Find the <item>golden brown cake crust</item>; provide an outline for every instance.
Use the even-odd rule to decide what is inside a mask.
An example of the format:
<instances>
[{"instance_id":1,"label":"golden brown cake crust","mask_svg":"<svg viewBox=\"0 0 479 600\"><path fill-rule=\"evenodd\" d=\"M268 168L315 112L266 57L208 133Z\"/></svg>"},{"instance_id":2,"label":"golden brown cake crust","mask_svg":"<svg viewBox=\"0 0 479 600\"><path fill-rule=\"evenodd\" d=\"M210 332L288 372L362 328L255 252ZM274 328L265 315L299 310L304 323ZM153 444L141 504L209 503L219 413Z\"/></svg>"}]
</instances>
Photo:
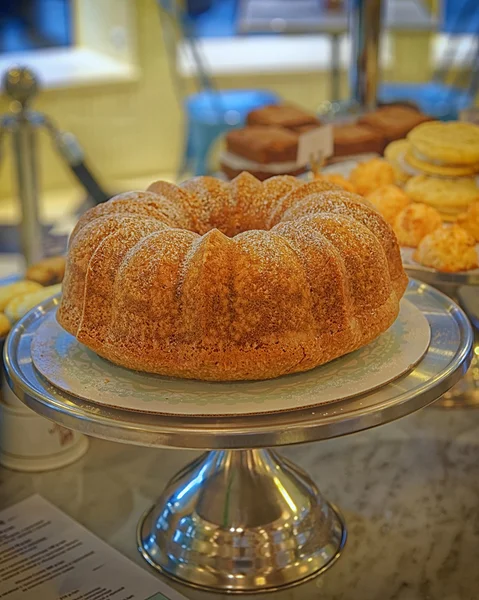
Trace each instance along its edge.
<instances>
[{"instance_id":1,"label":"golden brown cake crust","mask_svg":"<svg viewBox=\"0 0 479 600\"><path fill-rule=\"evenodd\" d=\"M252 161L263 164L292 161L296 160L298 141L298 137L295 133L279 127L252 126L230 131L226 136L226 142L227 150L232 153Z\"/></svg>"},{"instance_id":2,"label":"golden brown cake crust","mask_svg":"<svg viewBox=\"0 0 479 600\"><path fill-rule=\"evenodd\" d=\"M359 123L370 127L381 133L384 137L387 143L404 138L413 128L420 124L430 121L432 119L412 108L397 105L395 106L388 106L381 108L374 112L362 116L358 121Z\"/></svg>"},{"instance_id":3,"label":"golden brown cake crust","mask_svg":"<svg viewBox=\"0 0 479 600\"><path fill-rule=\"evenodd\" d=\"M183 183L181 188L156 182L147 193L141 192L117 199L90 210L81 220L70 241L62 299L57 318L63 327L98 354L124 367L171 376L209 380L264 379L307 370L361 347L387 329L396 317L407 282L394 233L381 216L362 199L326 182L303 184L289 176L277 176L263 183L244 173L229 184L205 176ZM174 210L177 201L183 215Z\"/></svg>"}]
</instances>

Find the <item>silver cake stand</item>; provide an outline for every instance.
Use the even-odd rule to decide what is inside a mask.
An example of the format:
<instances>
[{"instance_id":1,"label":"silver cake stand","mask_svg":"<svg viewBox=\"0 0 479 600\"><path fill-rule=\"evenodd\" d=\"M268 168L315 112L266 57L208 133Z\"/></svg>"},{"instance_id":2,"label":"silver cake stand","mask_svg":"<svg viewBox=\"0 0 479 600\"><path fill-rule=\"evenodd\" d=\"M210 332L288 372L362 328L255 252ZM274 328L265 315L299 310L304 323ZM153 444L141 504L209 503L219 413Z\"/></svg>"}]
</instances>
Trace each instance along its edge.
<instances>
[{"instance_id":1,"label":"silver cake stand","mask_svg":"<svg viewBox=\"0 0 479 600\"><path fill-rule=\"evenodd\" d=\"M475 408L479 407L479 269L470 272L450 273L445 273L422 267L419 265L403 264L409 276L435 287L447 295L463 308L473 325L475 335L472 361L469 369L463 379L443 396L434 406L445 408L464 408L468 407Z\"/></svg>"},{"instance_id":2,"label":"silver cake stand","mask_svg":"<svg viewBox=\"0 0 479 600\"><path fill-rule=\"evenodd\" d=\"M138 548L151 566L182 583L212 591L238 593L267 591L298 584L319 574L338 558L346 541L346 527L339 511L325 500L307 474L270 448L277 446L324 440L368 429L404 416L431 403L443 394L463 376L470 362L473 336L467 317L448 297L426 285L411 281L407 297L427 318L432 333L428 349L416 367L391 383L362 395L319 407L239 417L177 417L109 408L79 399L50 385L35 369L31 356L32 340L44 320L56 309L57 299L49 300L26 315L11 332L5 348L5 361L10 384L17 395L31 408L49 419L87 434L119 442L156 447L202 449L207 451L173 478L156 503L141 520L138 529Z\"/></svg>"}]
</instances>

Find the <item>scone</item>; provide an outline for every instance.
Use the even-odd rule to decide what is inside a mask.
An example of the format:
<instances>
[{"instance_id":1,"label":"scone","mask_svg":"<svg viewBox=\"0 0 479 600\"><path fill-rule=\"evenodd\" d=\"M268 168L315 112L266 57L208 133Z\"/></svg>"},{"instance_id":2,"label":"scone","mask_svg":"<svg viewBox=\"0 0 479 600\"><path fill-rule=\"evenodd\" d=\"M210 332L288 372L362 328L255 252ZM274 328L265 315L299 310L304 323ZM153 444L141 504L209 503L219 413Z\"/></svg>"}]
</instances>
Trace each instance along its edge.
<instances>
[{"instance_id":1,"label":"scone","mask_svg":"<svg viewBox=\"0 0 479 600\"><path fill-rule=\"evenodd\" d=\"M353 193L356 193L356 190L353 184L347 179L341 175L334 173L330 173L324 174L320 173L317 178L325 180L337 185L346 191Z\"/></svg>"},{"instance_id":2,"label":"scone","mask_svg":"<svg viewBox=\"0 0 479 600\"><path fill-rule=\"evenodd\" d=\"M473 236L476 242L479 242L479 202L475 202L468 207L467 211L464 212L458 215L456 222L459 225L464 229L471 235Z\"/></svg>"},{"instance_id":3,"label":"scone","mask_svg":"<svg viewBox=\"0 0 479 600\"><path fill-rule=\"evenodd\" d=\"M384 158L392 165L395 175L395 183L402 185L406 183L411 175L402 168L401 162L409 147L409 143L407 139L401 139L390 143L384 150Z\"/></svg>"},{"instance_id":4,"label":"scone","mask_svg":"<svg viewBox=\"0 0 479 600\"><path fill-rule=\"evenodd\" d=\"M423 238L413 256L415 261L425 266L433 268L445 272L453 272L464 271L479 268L478 254L476 250L474 238L460 226L456 225L450 226L444 225Z\"/></svg>"},{"instance_id":5,"label":"scone","mask_svg":"<svg viewBox=\"0 0 479 600\"><path fill-rule=\"evenodd\" d=\"M391 226L394 226L395 220L397 216L410 202L409 198L400 188L393 184L389 184L378 188L367 195L366 198L376 209Z\"/></svg>"},{"instance_id":6,"label":"scone","mask_svg":"<svg viewBox=\"0 0 479 600\"><path fill-rule=\"evenodd\" d=\"M247 117L247 125L255 125L281 127L298 132L304 132L306 127L314 126L316 127L320 125L320 121L315 115L296 106L287 104L271 105L256 109L250 112Z\"/></svg>"},{"instance_id":7,"label":"scone","mask_svg":"<svg viewBox=\"0 0 479 600\"><path fill-rule=\"evenodd\" d=\"M373 112L366 114L359 118L358 123L368 126L378 131L384 136L387 143L404 138L412 129L421 123L432 120L412 107L393 105L389 105L380 108Z\"/></svg>"},{"instance_id":8,"label":"scone","mask_svg":"<svg viewBox=\"0 0 479 600\"><path fill-rule=\"evenodd\" d=\"M386 160L380 158L376 158L371 160L359 163L352 171L350 177L350 181L356 189L356 192L362 195L366 195L378 188L385 185L393 184L395 180L395 176L393 168Z\"/></svg>"},{"instance_id":9,"label":"scone","mask_svg":"<svg viewBox=\"0 0 479 600\"><path fill-rule=\"evenodd\" d=\"M461 178L451 179L422 175L418 175L411 178L405 185L405 190L408 195L413 201L425 203L437 209L444 217L450 220L465 210L472 203L479 200L479 189L474 178Z\"/></svg>"},{"instance_id":10,"label":"scone","mask_svg":"<svg viewBox=\"0 0 479 600\"><path fill-rule=\"evenodd\" d=\"M400 246L412 247L415 248L425 236L442 226L442 218L438 211L428 205L420 203L411 203L398 214L395 220L393 228Z\"/></svg>"},{"instance_id":11,"label":"scone","mask_svg":"<svg viewBox=\"0 0 479 600\"><path fill-rule=\"evenodd\" d=\"M479 127L470 123L460 122L431 122L419 125L409 132L407 137L412 147L425 161L442 165L473 165L479 163Z\"/></svg>"}]
</instances>

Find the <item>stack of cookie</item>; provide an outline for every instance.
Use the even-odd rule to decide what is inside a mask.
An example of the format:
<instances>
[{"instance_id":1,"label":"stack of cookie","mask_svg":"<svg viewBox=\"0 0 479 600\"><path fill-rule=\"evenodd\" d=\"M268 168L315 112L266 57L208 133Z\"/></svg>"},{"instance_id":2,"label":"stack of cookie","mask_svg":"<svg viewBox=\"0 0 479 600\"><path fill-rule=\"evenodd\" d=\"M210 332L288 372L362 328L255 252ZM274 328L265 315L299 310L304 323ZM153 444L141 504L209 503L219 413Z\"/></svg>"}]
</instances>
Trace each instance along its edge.
<instances>
[{"instance_id":1,"label":"stack of cookie","mask_svg":"<svg viewBox=\"0 0 479 600\"><path fill-rule=\"evenodd\" d=\"M477 181L479 170L479 127L470 123L454 122L431 122L418 125L408 134L407 138L386 149L386 157L399 172L405 175L403 179L405 191L413 201L427 204L438 210L445 221L453 221L473 203L479 200L479 187Z\"/></svg>"}]
</instances>

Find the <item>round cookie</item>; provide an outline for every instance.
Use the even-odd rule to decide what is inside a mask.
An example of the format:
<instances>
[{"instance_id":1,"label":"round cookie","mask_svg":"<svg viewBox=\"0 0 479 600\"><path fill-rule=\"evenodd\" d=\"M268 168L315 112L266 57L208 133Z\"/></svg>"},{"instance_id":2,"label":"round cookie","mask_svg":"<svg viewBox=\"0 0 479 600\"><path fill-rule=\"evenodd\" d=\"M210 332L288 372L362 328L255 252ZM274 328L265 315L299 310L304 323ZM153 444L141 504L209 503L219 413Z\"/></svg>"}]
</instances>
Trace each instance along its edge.
<instances>
[{"instance_id":1,"label":"round cookie","mask_svg":"<svg viewBox=\"0 0 479 600\"><path fill-rule=\"evenodd\" d=\"M443 123L439 122L428 122L419 125L412 130L407 137L411 144L412 148L424 156L426 161L454 165L473 165L479 163L479 127L470 123L458 122Z\"/></svg>"},{"instance_id":2,"label":"round cookie","mask_svg":"<svg viewBox=\"0 0 479 600\"><path fill-rule=\"evenodd\" d=\"M384 158L390 163L393 168L397 184L403 184L407 182L411 175L404 170L401 165L401 161L410 148L410 145L407 139L402 139L391 142L384 150Z\"/></svg>"},{"instance_id":3,"label":"round cookie","mask_svg":"<svg viewBox=\"0 0 479 600\"><path fill-rule=\"evenodd\" d=\"M479 189L474 178L461 178L451 179L422 175L418 175L411 178L405 185L405 192L413 201L427 204L434 207L443 215L454 216L462 212L472 203L479 200Z\"/></svg>"},{"instance_id":4,"label":"round cookie","mask_svg":"<svg viewBox=\"0 0 479 600\"><path fill-rule=\"evenodd\" d=\"M413 150L407 150L404 156L406 163L425 174L447 177L459 177L475 175L479 170L479 164L471 165L453 165L441 164L443 165L427 162L420 154L418 158L418 152Z\"/></svg>"}]
</instances>

